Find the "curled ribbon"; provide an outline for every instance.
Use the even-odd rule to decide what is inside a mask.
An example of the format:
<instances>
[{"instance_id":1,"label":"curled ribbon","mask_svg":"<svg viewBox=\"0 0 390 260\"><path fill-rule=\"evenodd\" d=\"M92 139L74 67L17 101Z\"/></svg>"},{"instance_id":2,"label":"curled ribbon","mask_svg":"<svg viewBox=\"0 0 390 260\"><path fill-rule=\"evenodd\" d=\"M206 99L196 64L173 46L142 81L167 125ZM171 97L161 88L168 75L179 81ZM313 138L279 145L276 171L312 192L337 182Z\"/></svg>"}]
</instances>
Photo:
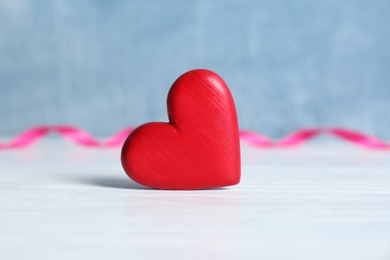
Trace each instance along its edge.
<instances>
[{"instance_id":1,"label":"curled ribbon","mask_svg":"<svg viewBox=\"0 0 390 260\"><path fill-rule=\"evenodd\" d=\"M244 130L239 131L240 140L256 147L270 148L273 147L291 147L300 145L321 134L329 134L341 139L366 148L373 149L390 149L390 144L377 138L361 133L355 131L342 128L315 128L311 129L301 129L281 139L274 141L256 132ZM40 126L29 129L17 136L7 143L0 143L0 149L22 148L31 145L51 132L56 132L66 139L81 146L109 148L121 146L127 137L134 129L132 127L123 129L104 140L100 141L84 130L71 126L57 125L59 126Z\"/></svg>"}]
</instances>

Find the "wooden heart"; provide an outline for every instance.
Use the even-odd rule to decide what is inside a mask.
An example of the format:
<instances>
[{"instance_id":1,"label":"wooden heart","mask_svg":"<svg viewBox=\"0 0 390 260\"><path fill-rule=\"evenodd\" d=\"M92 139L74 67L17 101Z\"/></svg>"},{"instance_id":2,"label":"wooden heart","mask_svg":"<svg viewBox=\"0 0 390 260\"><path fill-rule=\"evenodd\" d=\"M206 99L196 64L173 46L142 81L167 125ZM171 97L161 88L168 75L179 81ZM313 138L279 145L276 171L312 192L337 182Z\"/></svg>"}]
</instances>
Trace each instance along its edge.
<instances>
[{"instance_id":1,"label":"wooden heart","mask_svg":"<svg viewBox=\"0 0 390 260\"><path fill-rule=\"evenodd\" d=\"M128 176L136 182L145 186L161 189L185 190L190 189L203 189L220 187L238 184L240 180L240 148L237 115L233 99L229 90L222 78L212 71L201 69L186 72L176 80L168 93L167 104L169 123L155 122L144 124L135 129L129 136L123 146L121 158L123 167Z\"/></svg>"}]
</instances>

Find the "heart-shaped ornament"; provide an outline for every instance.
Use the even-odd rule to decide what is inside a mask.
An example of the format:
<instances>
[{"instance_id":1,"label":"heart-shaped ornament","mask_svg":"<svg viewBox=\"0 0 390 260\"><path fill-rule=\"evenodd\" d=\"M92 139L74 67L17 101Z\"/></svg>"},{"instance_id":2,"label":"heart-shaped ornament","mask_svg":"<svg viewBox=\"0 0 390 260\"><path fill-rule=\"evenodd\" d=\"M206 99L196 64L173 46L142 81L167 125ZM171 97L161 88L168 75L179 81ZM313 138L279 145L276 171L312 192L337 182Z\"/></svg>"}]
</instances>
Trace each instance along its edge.
<instances>
[{"instance_id":1,"label":"heart-shaped ornament","mask_svg":"<svg viewBox=\"0 0 390 260\"><path fill-rule=\"evenodd\" d=\"M123 146L121 157L123 168L129 177L140 184L153 188L179 190L216 188L238 184L240 180L240 148L237 116L233 98L225 82L214 72L202 69L197 69L185 73L176 80L168 93L167 104L169 123L155 122L144 124L135 129L129 136Z\"/></svg>"}]
</instances>

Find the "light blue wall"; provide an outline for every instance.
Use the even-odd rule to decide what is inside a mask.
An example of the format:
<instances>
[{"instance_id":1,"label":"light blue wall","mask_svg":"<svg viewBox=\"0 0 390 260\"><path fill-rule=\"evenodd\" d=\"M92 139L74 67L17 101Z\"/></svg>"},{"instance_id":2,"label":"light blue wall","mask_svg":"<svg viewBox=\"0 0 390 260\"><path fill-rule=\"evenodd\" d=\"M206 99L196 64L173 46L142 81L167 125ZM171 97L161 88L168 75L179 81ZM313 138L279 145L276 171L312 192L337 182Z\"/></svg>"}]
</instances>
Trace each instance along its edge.
<instances>
[{"instance_id":1,"label":"light blue wall","mask_svg":"<svg viewBox=\"0 0 390 260\"><path fill-rule=\"evenodd\" d=\"M200 67L214 70L226 80L235 98L241 127L253 129L274 137L279 137L299 128L317 126L341 126L358 129L390 140L390 0L332 0L212 1L208 0L194 1L102 1L42 1L0 0L0 136L13 135L28 127L38 124L75 124L97 135L106 136L128 125L136 125L153 120L166 120L165 102L167 91L174 80L185 71Z\"/></svg>"}]
</instances>

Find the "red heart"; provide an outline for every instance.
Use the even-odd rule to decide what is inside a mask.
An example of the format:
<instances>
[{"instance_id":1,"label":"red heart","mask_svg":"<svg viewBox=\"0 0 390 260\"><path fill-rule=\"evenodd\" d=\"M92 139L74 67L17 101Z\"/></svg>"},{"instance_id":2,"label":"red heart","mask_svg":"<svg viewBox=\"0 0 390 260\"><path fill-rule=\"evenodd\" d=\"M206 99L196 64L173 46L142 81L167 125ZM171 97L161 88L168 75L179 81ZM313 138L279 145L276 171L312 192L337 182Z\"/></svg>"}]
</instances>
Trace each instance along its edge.
<instances>
[{"instance_id":1,"label":"red heart","mask_svg":"<svg viewBox=\"0 0 390 260\"><path fill-rule=\"evenodd\" d=\"M212 71L201 69L186 72L176 80L168 93L167 104L169 123L154 122L141 125L130 134L123 146L121 158L123 167L130 178L143 185L154 188L165 189L179 189L183 190L213 188L238 184L240 180L240 151L237 116L233 99L229 90L222 78Z\"/></svg>"}]
</instances>

